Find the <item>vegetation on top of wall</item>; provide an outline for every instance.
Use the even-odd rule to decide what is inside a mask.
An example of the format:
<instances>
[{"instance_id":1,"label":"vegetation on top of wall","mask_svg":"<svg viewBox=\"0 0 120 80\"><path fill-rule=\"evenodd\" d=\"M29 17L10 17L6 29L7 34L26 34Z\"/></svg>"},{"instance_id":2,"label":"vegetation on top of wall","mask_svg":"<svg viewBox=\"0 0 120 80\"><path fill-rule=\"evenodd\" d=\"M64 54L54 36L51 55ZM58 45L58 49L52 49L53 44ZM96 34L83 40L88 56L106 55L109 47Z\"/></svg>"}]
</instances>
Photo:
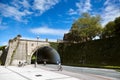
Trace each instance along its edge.
<instances>
[{"instance_id":1,"label":"vegetation on top of wall","mask_svg":"<svg viewBox=\"0 0 120 80\"><path fill-rule=\"evenodd\" d=\"M106 38L115 37L120 35L120 16L115 18L115 20L113 21L108 22L104 27L102 27L100 22L101 20L100 16L96 15L97 16L91 16L91 15L87 13L83 13L81 17L79 18L73 23L71 28L68 33L65 34L63 38L64 41L74 43L72 42L80 43L89 41L93 40L96 36L100 38L101 39Z\"/></svg>"},{"instance_id":2,"label":"vegetation on top of wall","mask_svg":"<svg viewBox=\"0 0 120 80\"><path fill-rule=\"evenodd\" d=\"M50 42L50 46L54 48L56 50L58 50L58 46L60 44L55 42Z\"/></svg>"},{"instance_id":3,"label":"vegetation on top of wall","mask_svg":"<svg viewBox=\"0 0 120 80\"><path fill-rule=\"evenodd\" d=\"M102 38L107 38L111 37L118 36L120 35L120 17L119 17L115 18L115 19L116 20L108 22L103 29L102 36L101 34Z\"/></svg>"},{"instance_id":4,"label":"vegetation on top of wall","mask_svg":"<svg viewBox=\"0 0 120 80\"><path fill-rule=\"evenodd\" d=\"M97 16L91 16L91 15L87 13L83 13L81 17L76 20L73 24L69 32L70 33L65 34L63 39L64 41L75 42L80 42L78 43L89 41L93 39L94 37L99 36L100 36L101 32L102 32L102 28L100 22L101 19L100 16L96 15Z\"/></svg>"},{"instance_id":5,"label":"vegetation on top of wall","mask_svg":"<svg viewBox=\"0 0 120 80\"><path fill-rule=\"evenodd\" d=\"M0 46L0 50L4 50L6 46L5 44L4 46Z\"/></svg>"},{"instance_id":6,"label":"vegetation on top of wall","mask_svg":"<svg viewBox=\"0 0 120 80\"><path fill-rule=\"evenodd\" d=\"M2 54L5 53L5 49L6 45L2 46L0 46L0 50L2 50ZM2 63L2 58L3 56L1 54L0 59L0 66Z\"/></svg>"}]
</instances>

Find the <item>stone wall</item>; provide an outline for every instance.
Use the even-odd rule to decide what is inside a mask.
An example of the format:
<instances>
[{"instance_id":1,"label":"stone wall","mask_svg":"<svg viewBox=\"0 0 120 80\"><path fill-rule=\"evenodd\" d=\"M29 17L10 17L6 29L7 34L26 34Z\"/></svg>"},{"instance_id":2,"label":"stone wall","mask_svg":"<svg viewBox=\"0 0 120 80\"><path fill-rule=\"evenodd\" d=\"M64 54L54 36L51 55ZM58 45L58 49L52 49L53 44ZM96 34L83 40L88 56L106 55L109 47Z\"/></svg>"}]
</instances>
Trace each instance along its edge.
<instances>
[{"instance_id":1,"label":"stone wall","mask_svg":"<svg viewBox=\"0 0 120 80\"><path fill-rule=\"evenodd\" d=\"M43 41L31 40L21 39L18 37L15 38L11 40L9 40L9 47L7 55L5 64L6 66L11 65L16 65L20 62L19 61L23 62L27 62L29 65L31 62L31 58L34 52L39 48L45 46L49 46L51 45L47 42Z\"/></svg>"}]
</instances>

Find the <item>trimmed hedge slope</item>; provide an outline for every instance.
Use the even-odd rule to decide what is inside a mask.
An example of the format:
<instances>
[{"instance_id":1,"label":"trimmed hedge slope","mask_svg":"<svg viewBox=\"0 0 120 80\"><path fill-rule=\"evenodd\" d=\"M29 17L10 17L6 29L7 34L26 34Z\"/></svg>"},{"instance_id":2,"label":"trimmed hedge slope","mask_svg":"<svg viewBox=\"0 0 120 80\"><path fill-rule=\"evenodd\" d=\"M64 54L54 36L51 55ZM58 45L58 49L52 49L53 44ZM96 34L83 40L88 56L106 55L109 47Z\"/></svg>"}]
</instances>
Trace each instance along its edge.
<instances>
[{"instance_id":1,"label":"trimmed hedge slope","mask_svg":"<svg viewBox=\"0 0 120 80\"><path fill-rule=\"evenodd\" d=\"M90 65L109 65L120 66L120 38L118 37L113 37L115 38L110 38L98 40L86 42L84 43L76 43L78 44L72 43L60 43L58 46L58 52L60 53L63 65L64 64L75 64Z\"/></svg>"}]
</instances>

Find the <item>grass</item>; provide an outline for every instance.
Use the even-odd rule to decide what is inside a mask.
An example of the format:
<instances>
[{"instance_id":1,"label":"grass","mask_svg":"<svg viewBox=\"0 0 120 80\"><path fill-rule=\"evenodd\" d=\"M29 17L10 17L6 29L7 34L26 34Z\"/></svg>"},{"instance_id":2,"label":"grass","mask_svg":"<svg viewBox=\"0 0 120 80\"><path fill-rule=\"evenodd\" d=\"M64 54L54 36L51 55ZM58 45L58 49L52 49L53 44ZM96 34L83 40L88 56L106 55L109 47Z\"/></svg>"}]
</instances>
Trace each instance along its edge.
<instances>
[{"instance_id":1,"label":"grass","mask_svg":"<svg viewBox=\"0 0 120 80\"><path fill-rule=\"evenodd\" d=\"M57 50L58 49L58 45L60 44L54 42L50 42L50 46Z\"/></svg>"},{"instance_id":2,"label":"grass","mask_svg":"<svg viewBox=\"0 0 120 80\"><path fill-rule=\"evenodd\" d=\"M116 69L120 69L120 66L102 66L105 68Z\"/></svg>"},{"instance_id":3,"label":"grass","mask_svg":"<svg viewBox=\"0 0 120 80\"><path fill-rule=\"evenodd\" d=\"M115 70L120 72L120 66L103 66L103 68L110 69L115 69Z\"/></svg>"},{"instance_id":4,"label":"grass","mask_svg":"<svg viewBox=\"0 0 120 80\"><path fill-rule=\"evenodd\" d=\"M70 66L81 67L85 67L94 68L98 68L109 69L113 69L120 72L120 66L112 66L106 65L108 66L96 65L84 64L62 64L65 65Z\"/></svg>"}]
</instances>

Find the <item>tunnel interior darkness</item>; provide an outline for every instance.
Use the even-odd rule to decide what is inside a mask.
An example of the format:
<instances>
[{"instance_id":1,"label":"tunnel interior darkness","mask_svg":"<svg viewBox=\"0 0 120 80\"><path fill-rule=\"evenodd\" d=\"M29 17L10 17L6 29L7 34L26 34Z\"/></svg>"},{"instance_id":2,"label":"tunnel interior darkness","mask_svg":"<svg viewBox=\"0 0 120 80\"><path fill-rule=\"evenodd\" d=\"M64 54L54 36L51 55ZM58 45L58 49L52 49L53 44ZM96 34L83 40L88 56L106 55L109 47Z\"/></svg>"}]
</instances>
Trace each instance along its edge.
<instances>
[{"instance_id":1,"label":"tunnel interior darkness","mask_svg":"<svg viewBox=\"0 0 120 80\"><path fill-rule=\"evenodd\" d=\"M35 63L36 55L37 53L37 63L39 64L44 62L45 61L48 63L57 64L55 63L60 62L60 57L57 51L53 48L48 46L43 46L45 47L42 47L36 50L33 54L31 61L32 64Z\"/></svg>"}]
</instances>

